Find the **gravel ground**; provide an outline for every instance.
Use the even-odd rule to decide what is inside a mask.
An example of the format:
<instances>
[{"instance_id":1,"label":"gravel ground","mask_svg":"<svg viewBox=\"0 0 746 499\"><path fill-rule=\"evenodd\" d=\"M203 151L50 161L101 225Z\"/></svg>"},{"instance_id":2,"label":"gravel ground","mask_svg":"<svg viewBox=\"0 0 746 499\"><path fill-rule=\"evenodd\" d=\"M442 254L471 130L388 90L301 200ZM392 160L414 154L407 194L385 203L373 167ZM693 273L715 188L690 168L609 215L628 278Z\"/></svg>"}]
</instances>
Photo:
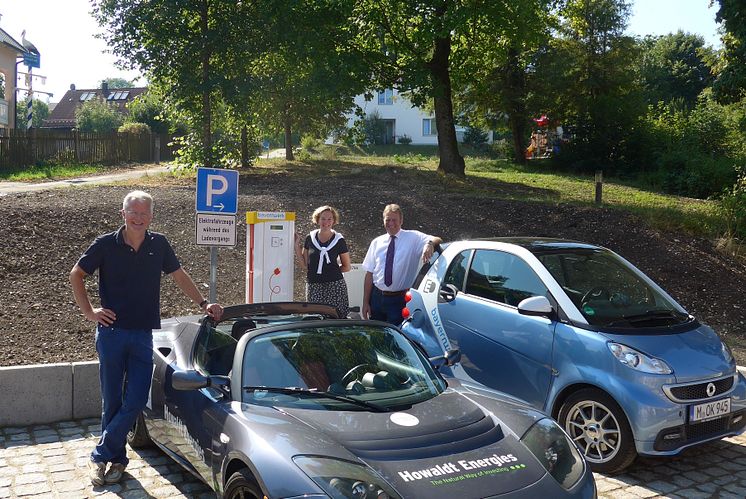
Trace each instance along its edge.
<instances>
[{"instance_id":1,"label":"gravel ground","mask_svg":"<svg viewBox=\"0 0 746 499\"><path fill-rule=\"evenodd\" d=\"M532 236L569 238L607 246L637 265L699 319L715 328L733 349L740 364L746 364L746 303L742 297L746 286L746 264L716 252L709 240L653 230L637 217L613 209L492 199L493 193L509 191L517 195L532 188L479 179L469 179L467 186L444 180L432 172L390 167L370 168L343 165L336 171L299 166L293 171L258 169L241 173L239 211L296 211L298 232L303 233L311 229L309 218L316 205L331 204L339 209L343 222L336 228L346 236L353 262L361 262L371 239L382 233L381 212L386 203L399 202L405 213L404 227L418 229L451 240L469 237ZM81 254L98 234L117 229L121 222L118 211L125 193L135 188L147 189L157 201L152 229L167 235L186 269L200 285L209 282L209 249L194 245L194 179L165 176L144 178L113 186L81 186L30 193L11 194L0 197L0 283L5 299L0 311L0 366L96 360L92 325L81 316L70 291L68 273ZM237 248L219 250L217 299L226 305L244 301L245 224L239 215ZM167 277L162 288L162 317L198 312ZM302 278L296 270L296 298L303 298ZM86 280L92 295L96 296L96 278Z\"/></svg>"}]
</instances>

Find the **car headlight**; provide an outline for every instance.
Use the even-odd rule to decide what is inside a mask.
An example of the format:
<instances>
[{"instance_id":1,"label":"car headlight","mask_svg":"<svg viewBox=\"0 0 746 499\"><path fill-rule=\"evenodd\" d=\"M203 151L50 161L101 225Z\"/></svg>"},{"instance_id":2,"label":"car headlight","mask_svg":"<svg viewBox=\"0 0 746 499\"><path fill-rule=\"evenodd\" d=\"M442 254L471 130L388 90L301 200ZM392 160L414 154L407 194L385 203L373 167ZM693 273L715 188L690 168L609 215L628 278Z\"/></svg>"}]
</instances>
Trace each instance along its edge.
<instances>
[{"instance_id":1,"label":"car headlight","mask_svg":"<svg viewBox=\"0 0 746 499\"><path fill-rule=\"evenodd\" d=\"M584 461L576 447L562 430L557 423L547 417L535 423L525 434L521 440L554 479L564 488L568 490L574 486L582 477L584 470Z\"/></svg>"},{"instance_id":2,"label":"car headlight","mask_svg":"<svg viewBox=\"0 0 746 499\"><path fill-rule=\"evenodd\" d=\"M387 483L383 478L365 466L345 461L329 458L305 456L298 456L293 459L297 466L302 470L328 495L334 499L402 499Z\"/></svg>"},{"instance_id":3,"label":"car headlight","mask_svg":"<svg viewBox=\"0 0 746 499\"><path fill-rule=\"evenodd\" d=\"M608 346L611 352L621 363L641 372L655 374L671 374L673 371L663 360L651 357L625 345L609 341Z\"/></svg>"}]
</instances>

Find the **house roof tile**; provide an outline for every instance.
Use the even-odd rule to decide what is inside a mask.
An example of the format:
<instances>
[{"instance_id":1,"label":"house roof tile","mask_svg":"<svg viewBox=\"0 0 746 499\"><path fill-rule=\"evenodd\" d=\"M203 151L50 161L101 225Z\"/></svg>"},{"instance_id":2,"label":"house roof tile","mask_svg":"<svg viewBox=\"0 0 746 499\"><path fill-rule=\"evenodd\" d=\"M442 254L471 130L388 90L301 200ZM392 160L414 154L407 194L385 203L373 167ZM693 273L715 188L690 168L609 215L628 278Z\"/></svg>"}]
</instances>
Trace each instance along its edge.
<instances>
[{"instance_id":1,"label":"house roof tile","mask_svg":"<svg viewBox=\"0 0 746 499\"><path fill-rule=\"evenodd\" d=\"M49 117L44 121L43 128L74 128L76 125L76 120L75 113L77 109L83 102L92 98L104 99L103 89L99 88L83 89L68 90L60 101L50 113ZM146 87L129 87L125 88L113 88L108 90L108 96L111 97L117 96L117 99L106 99L110 104L115 105L117 110L121 113L126 115L128 112L126 105L138 96L147 91Z\"/></svg>"}]
</instances>

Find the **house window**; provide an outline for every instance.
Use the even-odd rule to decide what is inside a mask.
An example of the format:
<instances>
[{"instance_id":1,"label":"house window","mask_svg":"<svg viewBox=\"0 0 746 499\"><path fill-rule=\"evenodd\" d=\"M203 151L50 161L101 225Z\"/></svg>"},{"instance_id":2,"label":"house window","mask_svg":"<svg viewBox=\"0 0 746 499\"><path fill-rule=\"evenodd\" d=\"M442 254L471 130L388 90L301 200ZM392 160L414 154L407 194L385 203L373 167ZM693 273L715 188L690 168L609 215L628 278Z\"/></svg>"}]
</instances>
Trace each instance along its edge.
<instances>
[{"instance_id":1,"label":"house window","mask_svg":"<svg viewBox=\"0 0 746 499\"><path fill-rule=\"evenodd\" d=\"M385 90L378 92L378 105L393 105L393 89L385 89Z\"/></svg>"},{"instance_id":2,"label":"house window","mask_svg":"<svg viewBox=\"0 0 746 499\"><path fill-rule=\"evenodd\" d=\"M118 100L126 100L129 94L129 91L115 91L111 93L110 94L107 99L111 101Z\"/></svg>"},{"instance_id":3,"label":"house window","mask_svg":"<svg viewBox=\"0 0 746 499\"><path fill-rule=\"evenodd\" d=\"M82 93L79 99L81 100L79 101L86 101L90 100L96 96L95 92L85 92L83 93Z\"/></svg>"},{"instance_id":4,"label":"house window","mask_svg":"<svg viewBox=\"0 0 746 499\"><path fill-rule=\"evenodd\" d=\"M422 132L423 136L432 136L437 135L436 123L435 118L428 118L422 120Z\"/></svg>"}]
</instances>

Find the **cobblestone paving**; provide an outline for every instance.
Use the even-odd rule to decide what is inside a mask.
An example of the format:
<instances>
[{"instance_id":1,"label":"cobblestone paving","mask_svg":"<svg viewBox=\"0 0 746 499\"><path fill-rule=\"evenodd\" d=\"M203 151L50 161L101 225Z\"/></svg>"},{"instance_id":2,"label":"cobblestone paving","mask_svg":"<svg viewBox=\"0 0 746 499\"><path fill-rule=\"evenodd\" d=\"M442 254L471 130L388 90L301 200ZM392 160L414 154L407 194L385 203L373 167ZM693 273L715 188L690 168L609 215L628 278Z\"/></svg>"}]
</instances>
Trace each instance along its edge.
<instances>
[{"instance_id":1,"label":"cobblestone paving","mask_svg":"<svg viewBox=\"0 0 746 499\"><path fill-rule=\"evenodd\" d=\"M211 499L215 497L208 487L183 470L159 450L129 451L130 463L120 484L93 488L88 478L87 463L89 454L100 434L100 422L97 418L46 425L0 428L0 499L13 498L142 498L155 499L168 498ZM641 458L624 474L615 476L595 475L599 499L671 498L694 499L704 498L733 499L746 499L746 434L689 450L674 458Z\"/></svg>"}]
</instances>

